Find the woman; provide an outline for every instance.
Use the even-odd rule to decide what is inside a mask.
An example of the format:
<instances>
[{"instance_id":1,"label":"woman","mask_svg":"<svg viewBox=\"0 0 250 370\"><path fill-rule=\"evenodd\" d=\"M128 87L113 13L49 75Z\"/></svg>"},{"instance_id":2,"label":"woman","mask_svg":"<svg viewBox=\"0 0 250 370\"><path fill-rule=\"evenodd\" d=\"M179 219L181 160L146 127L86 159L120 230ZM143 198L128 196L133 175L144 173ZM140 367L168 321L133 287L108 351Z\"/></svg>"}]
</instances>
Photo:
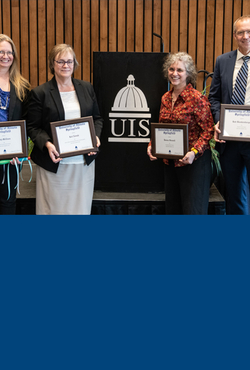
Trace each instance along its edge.
<instances>
[{"instance_id":1,"label":"woman","mask_svg":"<svg viewBox=\"0 0 250 370\"><path fill-rule=\"evenodd\" d=\"M0 122L25 119L26 107L28 93L30 89L30 84L26 79L22 77L19 71L19 65L17 51L13 41L6 35L0 34ZM15 214L16 208L16 192L17 176L16 169L14 165L15 160L13 157L12 164L9 168L10 194L8 190L7 171L7 165L0 165L0 214Z\"/></svg>"},{"instance_id":2,"label":"woman","mask_svg":"<svg viewBox=\"0 0 250 370\"><path fill-rule=\"evenodd\" d=\"M172 85L172 89L163 95L161 103L159 122L166 123L173 123L188 124L189 150L181 160L164 159L165 183L165 190L166 196L165 200L166 210L166 214L207 214L208 209L211 174L211 154L209 141L213 136L213 120L210 109L210 105L207 98L192 87L195 83L197 74L195 66L191 56L184 52L179 52L175 54L171 54L165 60L163 67L164 74L168 79ZM149 143L147 151L151 161L158 158L152 156L151 147L151 143Z\"/></svg>"},{"instance_id":3,"label":"woman","mask_svg":"<svg viewBox=\"0 0 250 370\"><path fill-rule=\"evenodd\" d=\"M101 146L99 138L102 130L103 121L100 115L98 106L93 88L90 83L72 78L72 75L78 65L75 54L71 46L66 44L58 44L51 49L49 56L49 67L51 72L54 76L51 80L44 84L35 88L31 92L27 122L27 128L28 134L33 142L34 146L31 157L36 164L36 214L51 214L55 215L64 214L91 214L91 209L94 185L94 161L96 153L90 153L87 155L79 155L61 159L57 150L52 141L50 122L52 122L88 116L93 116L94 124L97 137L97 147Z\"/></svg>"}]
</instances>

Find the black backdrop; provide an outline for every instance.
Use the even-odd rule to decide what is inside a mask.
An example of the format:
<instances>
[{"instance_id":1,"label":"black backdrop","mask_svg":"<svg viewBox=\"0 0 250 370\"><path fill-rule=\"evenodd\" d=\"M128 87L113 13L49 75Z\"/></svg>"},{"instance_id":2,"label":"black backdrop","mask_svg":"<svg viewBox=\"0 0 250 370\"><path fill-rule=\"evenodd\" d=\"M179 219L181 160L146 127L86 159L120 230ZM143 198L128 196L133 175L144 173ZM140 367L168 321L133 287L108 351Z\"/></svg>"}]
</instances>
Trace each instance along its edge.
<instances>
[{"instance_id":1,"label":"black backdrop","mask_svg":"<svg viewBox=\"0 0 250 370\"><path fill-rule=\"evenodd\" d=\"M116 52L94 52L94 65L93 83L101 113L104 120L104 127L102 132L100 153L96 160L96 178L95 189L108 192L163 192L163 163L161 159L151 162L148 157L146 151L150 135L150 122L158 122L161 97L168 89L167 81L163 77L162 69L163 59L167 53L138 53ZM121 104L125 104L132 95L136 101L134 111L126 111L114 112L112 108L117 94L123 89ZM146 97L148 112L141 112L138 101L142 100L142 94ZM125 89L128 78L132 74L134 78L134 87ZM110 114L115 122L115 129L111 130L111 119ZM119 134L118 142L114 136L113 132ZM147 119L142 117L146 113ZM130 96L127 95L130 90Z\"/></svg>"}]
</instances>

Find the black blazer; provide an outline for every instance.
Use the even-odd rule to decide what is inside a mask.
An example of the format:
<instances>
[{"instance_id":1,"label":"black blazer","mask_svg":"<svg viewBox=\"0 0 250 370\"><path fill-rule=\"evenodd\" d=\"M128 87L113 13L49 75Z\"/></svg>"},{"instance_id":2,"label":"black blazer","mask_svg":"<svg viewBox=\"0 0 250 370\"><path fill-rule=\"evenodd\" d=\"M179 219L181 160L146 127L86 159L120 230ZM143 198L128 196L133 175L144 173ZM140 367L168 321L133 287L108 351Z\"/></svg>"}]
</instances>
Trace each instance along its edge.
<instances>
[{"instance_id":1,"label":"black blazer","mask_svg":"<svg viewBox=\"0 0 250 370\"><path fill-rule=\"evenodd\" d=\"M28 135L34 143L34 147L31 156L32 160L41 167L49 171L56 173L58 169L59 163L52 162L45 144L48 141L52 141L50 122L65 120L65 114L63 106L55 77L51 80L33 89L30 94L28 111L26 125L27 123L27 131ZM93 116L96 136L100 137L103 124L103 120L100 115L99 109L93 87L89 82L79 80L72 78L72 79L79 102L81 111L81 117L88 116ZM85 155L85 160L88 165L95 159L96 155L91 156Z\"/></svg>"},{"instance_id":2,"label":"black blazer","mask_svg":"<svg viewBox=\"0 0 250 370\"><path fill-rule=\"evenodd\" d=\"M26 118L27 103L27 99L23 102L21 102L18 98L16 94L15 88L11 82L10 83L10 95L9 114L9 121L12 121L24 119Z\"/></svg>"}]
</instances>

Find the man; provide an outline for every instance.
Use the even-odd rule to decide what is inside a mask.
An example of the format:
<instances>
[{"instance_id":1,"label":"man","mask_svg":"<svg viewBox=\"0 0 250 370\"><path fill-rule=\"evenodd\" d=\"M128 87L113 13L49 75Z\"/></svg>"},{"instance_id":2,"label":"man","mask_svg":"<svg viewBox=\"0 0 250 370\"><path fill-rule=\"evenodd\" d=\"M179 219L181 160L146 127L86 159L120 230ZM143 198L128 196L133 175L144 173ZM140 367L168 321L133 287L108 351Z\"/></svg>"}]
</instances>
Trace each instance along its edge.
<instances>
[{"instance_id":1,"label":"man","mask_svg":"<svg viewBox=\"0 0 250 370\"><path fill-rule=\"evenodd\" d=\"M250 165L250 142L230 141L226 142L218 139L219 129L220 104L237 104L250 105L250 61L244 56L250 56L250 15L239 17L235 22L233 28L233 35L238 45L238 49L224 54L217 58L209 95L209 99L214 120L216 124L214 137L217 143L216 147L220 153L220 160L225 183L226 201L226 214L249 214L249 203ZM244 71L245 77L246 87L244 87L240 76ZM237 98L237 90L241 95L244 91L241 104Z\"/></svg>"}]
</instances>

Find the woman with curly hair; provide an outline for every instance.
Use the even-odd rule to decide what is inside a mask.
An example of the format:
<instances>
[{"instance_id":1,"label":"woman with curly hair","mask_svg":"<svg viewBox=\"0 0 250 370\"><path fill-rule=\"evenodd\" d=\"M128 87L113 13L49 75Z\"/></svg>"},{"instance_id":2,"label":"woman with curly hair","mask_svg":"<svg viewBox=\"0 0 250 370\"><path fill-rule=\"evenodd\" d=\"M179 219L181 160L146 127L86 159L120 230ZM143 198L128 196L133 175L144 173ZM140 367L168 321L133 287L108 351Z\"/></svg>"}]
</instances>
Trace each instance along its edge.
<instances>
[{"instance_id":1,"label":"woman with curly hair","mask_svg":"<svg viewBox=\"0 0 250 370\"><path fill-rule=\"evenodd\" d=\"M169 80L172 86L171 90L165 93L161 100L161 104L159 120L160 123L165 123L188 124L188 131L189 147L187 153L180 159L164 159L165 183L165 196L166 214L207 214L209 201L209 193L211 177L211 154L209 140L213 137L214 127L213 118L210 109L210 104L205 96L204 96L193 87L196 81L197 72L191 56L184 52L180 52L167 56L164 62L163 69L165 77ZM158 159L152 155L150 142L147 149L147 153L151 161Z\"/></svg>"}]
</instances>

